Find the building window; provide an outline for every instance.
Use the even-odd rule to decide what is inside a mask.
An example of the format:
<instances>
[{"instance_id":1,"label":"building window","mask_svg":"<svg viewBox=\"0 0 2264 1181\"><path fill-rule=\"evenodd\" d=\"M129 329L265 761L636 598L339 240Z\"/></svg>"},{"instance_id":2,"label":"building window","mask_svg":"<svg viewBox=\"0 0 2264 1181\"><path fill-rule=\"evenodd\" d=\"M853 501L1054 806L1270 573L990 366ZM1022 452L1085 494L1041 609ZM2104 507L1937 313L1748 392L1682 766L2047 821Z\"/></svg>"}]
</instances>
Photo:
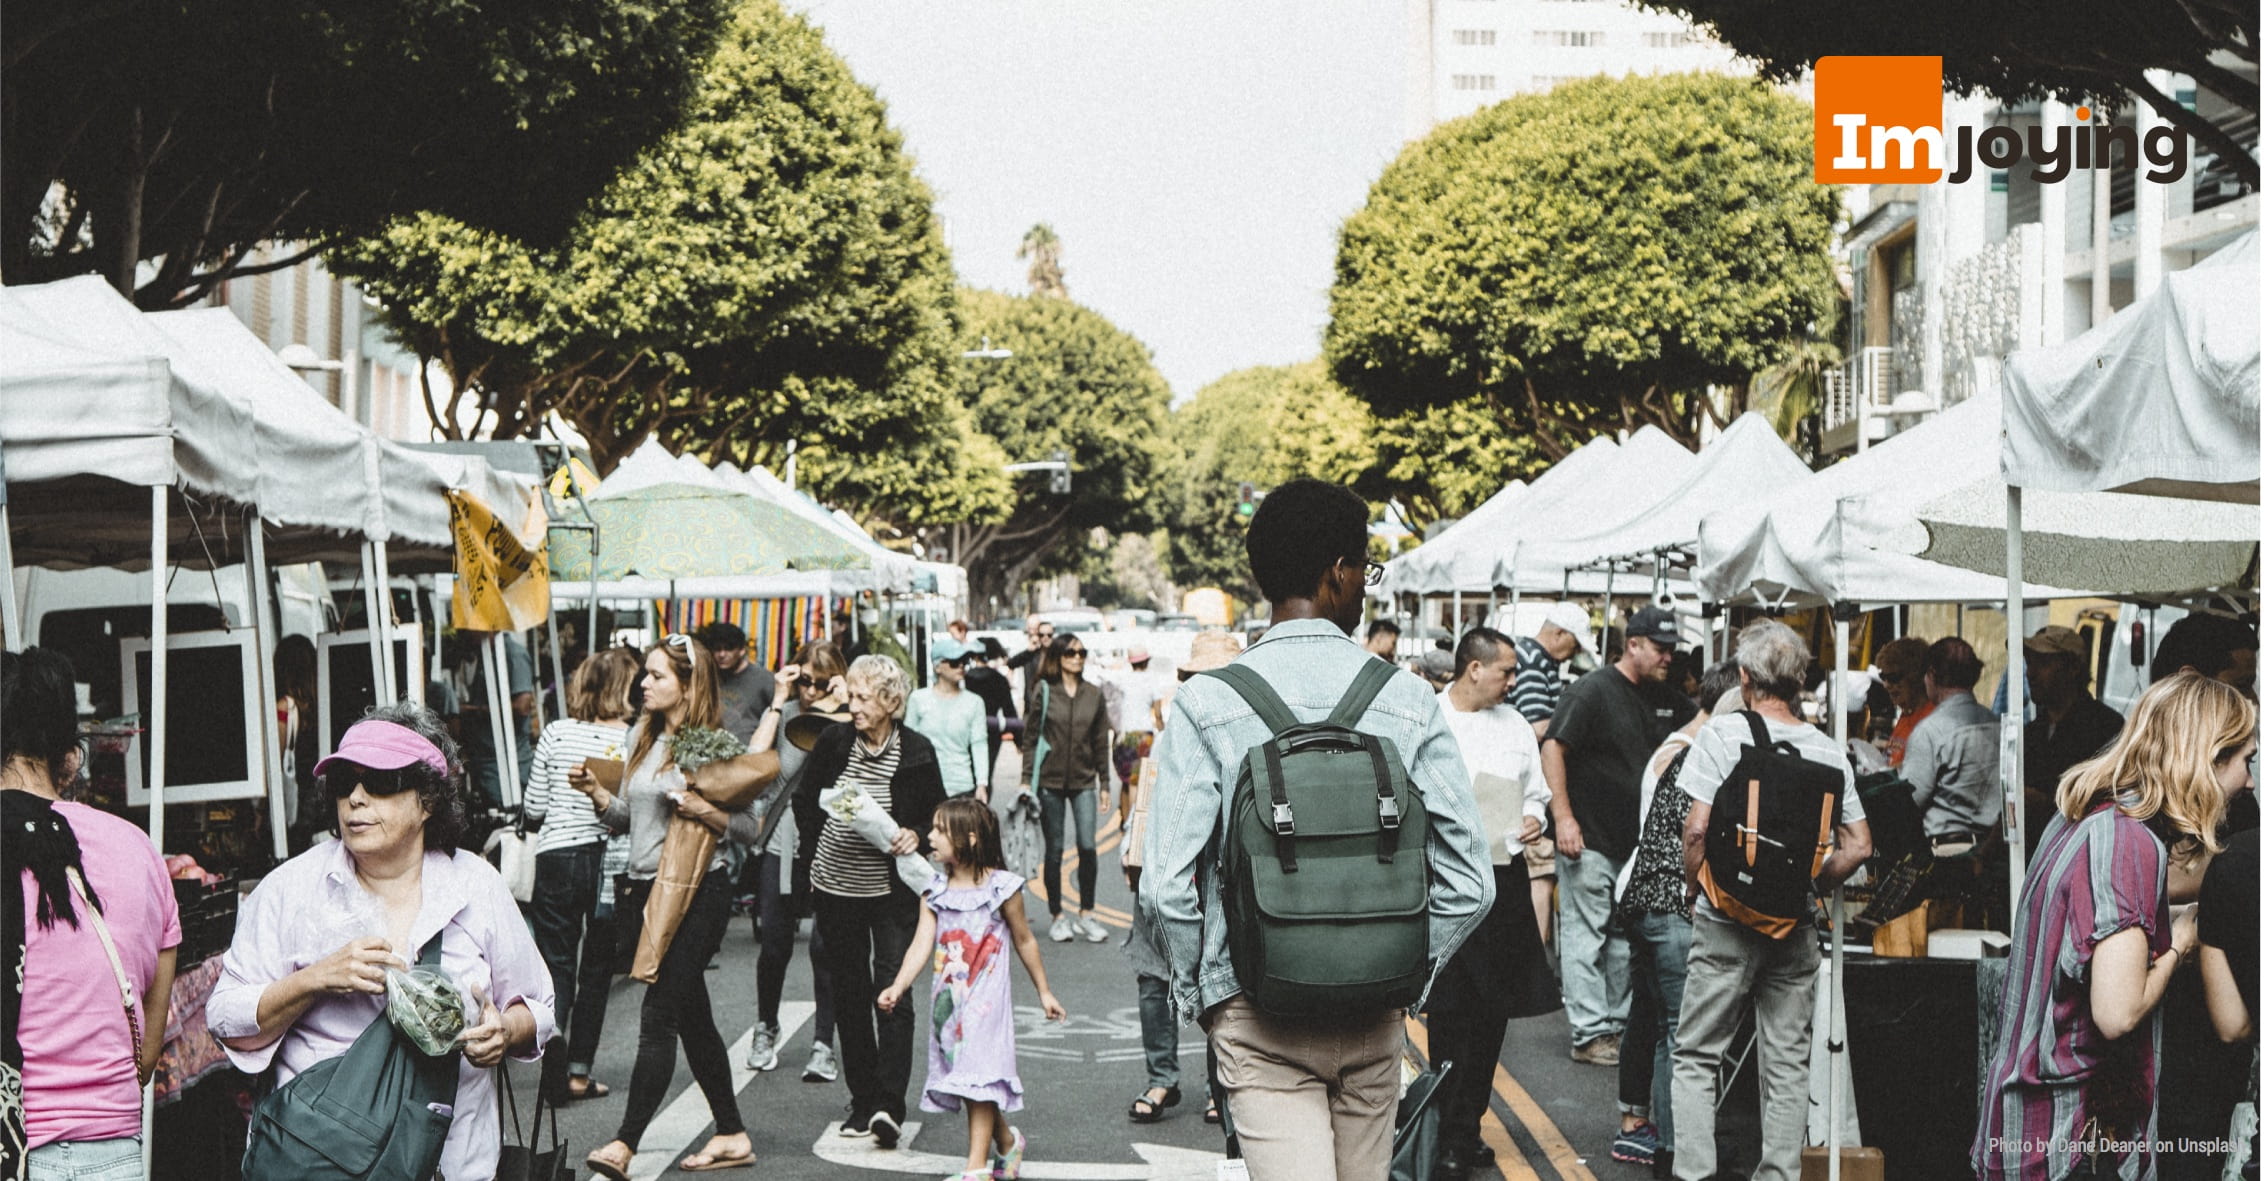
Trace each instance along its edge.
<instances>
[{"instance_id":1,"label":"building window","mask_svg":"<svg viewBox=\"0 0 2264 1181\"><path fill-rule=\"evenodd\" d=\"M1494 75L1470 74L1457 74L1452 76L1452 85L1454 90L1481 91L1491 91L1496 89L1496 80Z\"/></svg>"},{"instance_id":2,"label":"building window","mask_svg":"<svg viewBox=\"0 0 2264 1181\"><path fill-rule=\"evenodd\" d=\"M1458 29L1453 31L1454 44L1464 46L1491 46L1496 44L1497 32L1491 29Z\"/></svg>"},{"instance_id":3,"label":"building window","mask_svg":"<svg viewBox=\"0 0 2264 1181\"><path fill-rule=\"evenodd\" d=\"M1695 43L1697 39L1691 32L1648 32L1643 35L1645 47L1655 49L1670 49L1684 47Z\"/></svg>"},{"instance_id":4,"label":"building window","mask_svg":"<svg viewBox=\"0 0 2264 1181\"><path fill-rule=\"evenodd\" d=\"M1604 34L1600 31L1576 30L1537 30L1534 34L1535 45L1546 47L1598 47L1604 45Z\"/></svg>"}]
</instances>

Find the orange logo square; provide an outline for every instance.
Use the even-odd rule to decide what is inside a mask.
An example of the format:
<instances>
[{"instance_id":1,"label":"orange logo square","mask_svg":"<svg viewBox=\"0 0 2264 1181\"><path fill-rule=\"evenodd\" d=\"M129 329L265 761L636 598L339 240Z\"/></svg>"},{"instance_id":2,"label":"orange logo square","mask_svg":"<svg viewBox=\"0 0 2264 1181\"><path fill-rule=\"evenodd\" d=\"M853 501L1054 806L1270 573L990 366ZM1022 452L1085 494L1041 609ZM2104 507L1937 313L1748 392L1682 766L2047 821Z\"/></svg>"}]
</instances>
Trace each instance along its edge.
<instances>
[{"instance_id":1,"label":"orange logo square","mask_svg":"<svg viewBox=\"0 0 2264 1181\"><path fill-rule=\"evenodd\" d=\"M1949 156L1944 130L1941 57L1935 56L1832 56L1818 59L1815 68L1815 179L1821 183L1931 183L1941 179Z\"/></svg>"}]
</instances>

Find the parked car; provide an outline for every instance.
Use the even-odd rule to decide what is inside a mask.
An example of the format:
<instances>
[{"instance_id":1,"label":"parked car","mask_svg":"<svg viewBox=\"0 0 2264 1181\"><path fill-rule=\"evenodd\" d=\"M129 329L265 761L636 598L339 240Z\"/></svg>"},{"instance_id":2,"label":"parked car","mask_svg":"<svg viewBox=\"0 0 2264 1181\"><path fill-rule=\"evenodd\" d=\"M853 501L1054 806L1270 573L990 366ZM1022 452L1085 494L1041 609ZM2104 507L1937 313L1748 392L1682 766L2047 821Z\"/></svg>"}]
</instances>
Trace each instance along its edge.
<instances>
[{"instance_id":1,"label":"parked car","mask_svg":"<svg viewBox=\"0 0 2264 1181\"><path fill-rule=\"evenodd\" d=\"M1173 613L1160 615L1156 619L1155 630L1170 632L1193 632L1201 630L1201 623L1193 615Z\"/></svg>"}]
</instances>

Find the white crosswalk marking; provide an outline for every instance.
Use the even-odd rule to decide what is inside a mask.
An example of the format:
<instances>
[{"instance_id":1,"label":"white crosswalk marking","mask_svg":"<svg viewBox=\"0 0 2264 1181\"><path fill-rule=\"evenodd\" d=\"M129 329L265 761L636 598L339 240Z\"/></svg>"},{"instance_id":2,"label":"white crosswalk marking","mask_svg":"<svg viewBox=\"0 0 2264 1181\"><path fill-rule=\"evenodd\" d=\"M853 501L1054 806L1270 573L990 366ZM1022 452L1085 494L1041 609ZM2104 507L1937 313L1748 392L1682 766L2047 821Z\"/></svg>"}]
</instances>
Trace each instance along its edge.
<instances>
[{"instance_id":1,"label":"white crosswalk marking","mask_svg":"<svg viewBox=\"0 0 2264 1181\"><path fill-rule=\"evenodd\" d=\"M648 1146L635 1155L629 1170L632 1181L652 1181L670 1168L677 1159L691 1149L712 1120L705 1098L694 1083L675 1096L649 1125L642 1142ZM744 1066L752 1043L754 1028L749 1026L728 1048L734 1094L744 1090L757 1074ZM780 1045L786 1044L815 1014L814 1002L793 1001L780 1003Z\"/></svg>"}]
</instances>

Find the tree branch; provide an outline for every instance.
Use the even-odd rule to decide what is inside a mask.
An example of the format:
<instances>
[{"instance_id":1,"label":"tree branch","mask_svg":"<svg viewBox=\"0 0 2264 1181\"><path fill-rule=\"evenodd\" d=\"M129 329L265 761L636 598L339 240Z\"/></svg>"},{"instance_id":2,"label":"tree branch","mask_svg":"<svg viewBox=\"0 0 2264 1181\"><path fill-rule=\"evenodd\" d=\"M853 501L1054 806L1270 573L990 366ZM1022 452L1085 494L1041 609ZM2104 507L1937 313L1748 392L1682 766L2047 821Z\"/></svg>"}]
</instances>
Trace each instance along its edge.
<instances>
[{"instance_id":1,"label":"tree branch","mask_svg":"<svg viewBox=\"0 0 2264 1181\"><path fill-rule=\"evenodd\" d=\"M2149 105L2168 122L2213 148L2218 157L2228 164L2250 191L2259 188L2259 167L2257 159L2227 131L2163 93L2146 78L2144 71L2132 66L2108 65L2107 74ZM2240 102L2238 94L2225 94L2212 85L2211 90L2230 101ZM2256 110L2253 90L2247 102L2248 110Z\"/></svg>"}]
</instances>

